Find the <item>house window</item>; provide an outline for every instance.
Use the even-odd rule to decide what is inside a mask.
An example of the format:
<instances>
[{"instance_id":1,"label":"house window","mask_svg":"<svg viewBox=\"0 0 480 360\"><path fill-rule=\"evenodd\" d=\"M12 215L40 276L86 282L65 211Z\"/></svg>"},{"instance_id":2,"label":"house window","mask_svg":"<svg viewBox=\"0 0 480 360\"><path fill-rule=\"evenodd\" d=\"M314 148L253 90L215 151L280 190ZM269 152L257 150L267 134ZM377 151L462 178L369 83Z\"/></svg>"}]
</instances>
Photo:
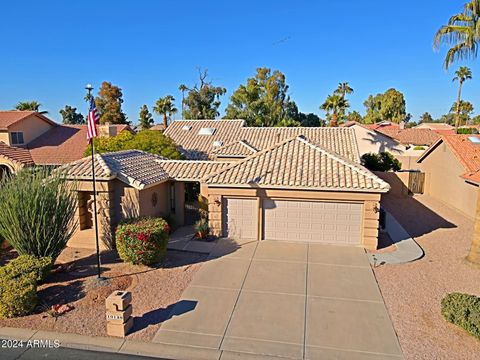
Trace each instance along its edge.
<instances>
[{"instance_id":1,"label":"house window","mask_svg":"<svg viewBox=\"0 0 480 360\"><path fill-rule=\"evenodd\" d=\"M12 145L20 145L24 144L24 141L23 132L11 132L11 137Z\"/></svg>"},{"instance_id":2,"label":"house window","mask_svg":"<svg viewBox=\"0 0 480 360\"><path fill-rule=\"evenodd\" d=\"M174 183L171 183L170 186L170 211L171 213L175 213L175 187Z\"/></svg>"}]
</instances>

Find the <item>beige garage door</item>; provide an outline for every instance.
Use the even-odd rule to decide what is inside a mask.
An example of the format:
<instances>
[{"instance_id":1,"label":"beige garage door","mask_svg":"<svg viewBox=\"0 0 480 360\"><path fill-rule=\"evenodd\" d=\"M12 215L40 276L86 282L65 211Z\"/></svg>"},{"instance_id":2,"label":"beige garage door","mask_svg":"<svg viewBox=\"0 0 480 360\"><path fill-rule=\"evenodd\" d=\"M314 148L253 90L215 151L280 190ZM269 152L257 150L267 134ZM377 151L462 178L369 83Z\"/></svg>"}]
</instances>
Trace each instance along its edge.
<instances>
[{"instance_id":1,"label":"beige garage door","mask_svg":"<svg viewBox=\"0 0 480 360\"><path fill-rule=\"evenodd\" d=\"M264 199L263 204L264 227L263 236L264 239L273 240L296 241L352 245L360 244L361 240L362 208L362 204L356 203L328 202L296 201L278 200Z\"/></svg>"},{"instance_id":2,"label":"beige garage door","mask_svg":"<svg viewBox=\"0 0 480 360\"><path fill-rule=\"evenodd\" d=\"M242 239L257 239L257 199L227 198L223 200L223 235L227 237Z\"/></svg>"}]
</instances>

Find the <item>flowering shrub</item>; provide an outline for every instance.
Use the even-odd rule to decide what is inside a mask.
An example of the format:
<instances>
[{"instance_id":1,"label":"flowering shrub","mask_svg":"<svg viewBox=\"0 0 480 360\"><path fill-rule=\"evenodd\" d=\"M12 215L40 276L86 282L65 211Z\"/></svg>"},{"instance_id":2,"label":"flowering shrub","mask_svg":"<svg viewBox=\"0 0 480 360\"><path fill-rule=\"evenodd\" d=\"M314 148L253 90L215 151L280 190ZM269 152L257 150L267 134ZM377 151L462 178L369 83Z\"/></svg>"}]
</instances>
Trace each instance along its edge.
<instances>
[{"instance_id":1,"label":"flowering shrub","mask_svg":"<svg viewBox=\"0 0 480 360\"><path fill-rule=\"evenodd\" d=\"M165 220L160 218L145 217L141 218L127 220L120 223L116 230L116 245L119 256L123 261L135 264L151 265L162 260L166 253L168 240L168 235L170 228L168 224Z\"/></svg>"}]
</instances>

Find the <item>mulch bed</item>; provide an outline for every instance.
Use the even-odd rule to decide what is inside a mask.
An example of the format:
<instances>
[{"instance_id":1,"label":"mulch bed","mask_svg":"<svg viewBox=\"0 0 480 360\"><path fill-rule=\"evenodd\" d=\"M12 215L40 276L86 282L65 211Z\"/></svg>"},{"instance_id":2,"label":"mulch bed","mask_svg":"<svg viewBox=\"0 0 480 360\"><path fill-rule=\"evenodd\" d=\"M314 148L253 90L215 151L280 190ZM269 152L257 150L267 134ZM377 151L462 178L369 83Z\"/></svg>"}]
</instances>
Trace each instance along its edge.
<instances>
[{"instance_id":1,"label":"mulch bed","mask_svg":"<svg viewBox=\"0 0 480 360\"><path fill-rule=\"evenodd\" d=\"M81 334L93 336L106 336L105 300L114 290L126 290L132 292L132 300L134 323L134 330L127 336L132 339L147 341L151 340L163 321L167 318L171 308L179 299L206 257L202 254L188 252L168 251L165 260L155 268L128 264L121 262L114 251L102 253L102 275L107 279L102 282L97 282L96 256L89 250L66 248L57 261L54 271L49 275L44 283L39 285L38 291L39 303L34 313L28 316L12 319L0 319L0 326L27 328ZM75 306L73 310L57 318L49 316L47 312L54 304L68 304ZM2 253L1 264L15 256L14 250Z\"/></svg>"}]
</instances>

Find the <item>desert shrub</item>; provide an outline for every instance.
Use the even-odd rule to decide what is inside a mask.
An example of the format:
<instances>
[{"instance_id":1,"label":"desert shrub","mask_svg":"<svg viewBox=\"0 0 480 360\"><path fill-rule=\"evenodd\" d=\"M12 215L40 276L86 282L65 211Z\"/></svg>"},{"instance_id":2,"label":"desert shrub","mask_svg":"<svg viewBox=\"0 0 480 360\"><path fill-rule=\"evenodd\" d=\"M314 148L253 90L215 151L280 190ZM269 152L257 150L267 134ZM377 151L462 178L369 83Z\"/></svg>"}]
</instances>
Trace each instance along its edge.
<instances>
[{"instance_id":1,"label":"desert shrub","mask_svg":"<svg viewBox=\"0 0 480 360\"><path fill-rule=\"evenodd\" d=\"M441 306L441 313L446 320L464 329L472 335L480 339L480 297L472 295L460 293L450 293L442 299Z\"/></svg>"},{"instance_id":2,"label":"desert shrub","mask_svg":"<svg viewBox=\"0 0 480 360\"><path fill-rule=\"evenodd\" d=\"M37 303L37 275L35 271L25 272L15 272L10 263L0 268L0 318L9 318L27 315L33 311Z\"/></svg>"},{"instance_id":3,"label":"desert shrub","mask_svg":"<svg viewBox=\"0 0 480 360\"><path fill-rule=\"evenodd\" d=\"M369 153L362 155L361 160L362 165L368 169L372 171L391 171L389 170L398 171L401 169L401 164L391 153L387 152L383 152L379 153Z\"/></svg>"},{"instance_id":4,"label":"desert shrub","mask_svg":"<svg viewBox=\"0 0 480 360\"><path fill-rule=\"evenodd\" d=\"M135 264L151 265L157 263L163 259L166 253L168 240L168 234L170 230L168 223L164 219L148 217L140 218L126 220L120 223L116 231L116 243L118 254L123 261Z\"/></svg>"},{"instance_id":5,"label":"desert shrub","mask_svg":"<svg viewBox=\"0 0 480 360\"><path fill-rule=\"evenodd\" d=\"M201 219L196 222L195 221L194 228L197 238L204 238L207 236L209 229L208 222L205 218L201 218Z\"/></svg>"},{"instance_id":6,"label":"desert shrub","mask_svg":"<svg viewBox=\"0 0 480 360\"><path fill-rule=\"evenodd\" d=\"M465 135L472 134L478 134L478 130L475 128L458 128L457 130L457 134L467 134Z\"/></svg>"},{"instance_id":7,"label":"desert shrub","mask_svg":"<svg viewBox=\"0 0 480 360\"><path fill-rule=\"evenodd\" d=\"M167 223L168 224L170 229L169 233L173 232L174 231L178 228L177 222L175 218L172 214L170 214L166 216L165 215L164 219Z\"/></svg>"},{"instance_id":8,"label":"desert shrub","mask_svg":"<svg viewBox=\"0 0 480 360\"><path fill-rule=\"evenodd\" d=\"M422 146L416 146L412 149L415 150L424 150L426 149Z\"/></svg>"},{"instance_id":9,"label":"desert shrub","mask_svg":"<svg viewBox=\"0 0 480 360\"><path fill-rule=\"evenodd\" d=\"M51 258L47 257L37 258L30 255L21 255L16 258L12 260L6 265L3 268L4 273L8 273L14 276L22 275L30 273L34 273L36 281L43 281L48 274L49 274L53 264Z\"/></svg>"},{"instance_id":10,"label":"desert shrub","mask_svg":"<svg viewBox=\"0 0 480 360\"><path fill-rule=\"evenodd\" d=\"M16 175L2 179L0 183L0 235L21 255L31 255L38 258L48 256L54 261L65 247L75 230L77 225L74 219L76 208L76 193L66 181L60 172L51 173L45 168L23 169Z\"/></svg>"}]
</instances>

